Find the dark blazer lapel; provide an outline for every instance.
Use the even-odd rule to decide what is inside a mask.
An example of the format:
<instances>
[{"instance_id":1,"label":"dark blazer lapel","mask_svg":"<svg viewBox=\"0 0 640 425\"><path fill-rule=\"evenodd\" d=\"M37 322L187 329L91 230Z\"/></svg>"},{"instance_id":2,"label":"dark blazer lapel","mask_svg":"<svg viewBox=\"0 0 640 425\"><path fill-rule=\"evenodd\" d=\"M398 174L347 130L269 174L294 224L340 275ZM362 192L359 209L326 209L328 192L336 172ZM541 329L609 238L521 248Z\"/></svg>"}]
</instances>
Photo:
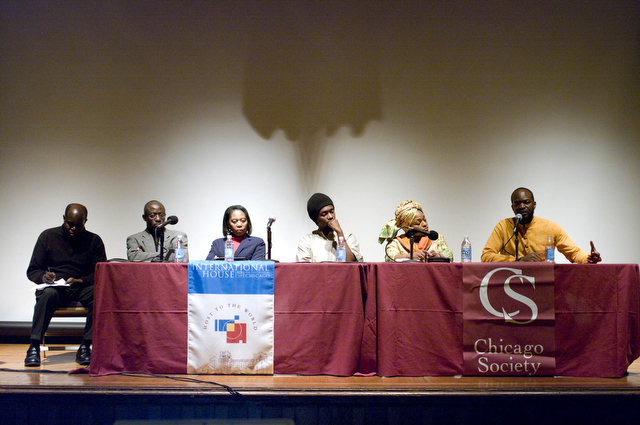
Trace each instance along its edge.
<instances>
[{"instance_id":1,"label":"dark blazer lapel","mask_svg":"<svg viewBox=\"0 0 640 425\"><path fill-rule=\"evenodd\" d=\"M252 237L248 237L242 240L237 250L234 254L235 257L248 257L248 255L244 255L244 252L249 250L253 244L252 241Z\"/></svg>"}]
</instances>

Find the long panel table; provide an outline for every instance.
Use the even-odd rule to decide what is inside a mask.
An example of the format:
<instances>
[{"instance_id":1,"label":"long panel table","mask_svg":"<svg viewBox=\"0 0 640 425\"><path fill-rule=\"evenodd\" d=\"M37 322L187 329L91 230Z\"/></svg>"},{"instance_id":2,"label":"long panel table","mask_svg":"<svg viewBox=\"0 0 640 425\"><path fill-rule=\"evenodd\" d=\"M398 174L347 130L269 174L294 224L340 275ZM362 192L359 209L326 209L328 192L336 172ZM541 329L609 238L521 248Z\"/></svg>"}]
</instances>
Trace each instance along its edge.
<instances>
[{"instance_id":1,"label":"long panel table","mask_svg":"<svg viewBox=\"0 0 640 425\"><path fill-rule=\"evenodd\" d=\"M436 376L459 375L463 373L463 337L462 264L412 264L390 263L372 265L377 282L378 374L382 376ZM628 367L640 354L639 330L640 326L640 280L637 264L615 264L581 265L554 265L555 296L556 375L592 377L622 377Z\"/></svg>"},{"instance_id":2,"label":"long panel table","mask_svg":"<svg viewBox=\"0 0 640 425\"><path fill-rule=\"evenodd\" d=\"M365 322L366 272L367 264L276 264L275 273L274 363L276 374L292 374L350 376L361 370L366 373L375 372L375 334ZM161 263L99 263L95 269L93 351L90 372L98 375L130 371L181 374L187 373L188 283L187 264Z\"/></svg>"},{"instance_id":3,"label":"long panel table","mask_svg":"<svg viewBox=\"0 0 640 425\"><path fill-rule=\"evenodd\" d=\"M462 336L462 264L369 263L361 264L322 264L278 263L275 268L275 299L274 348L275 374L330 375L345 376L376 373L382 376L444 376L461 374L463 369ZM90 371L95 375L132 371L155 373L187 373L187 264L99 263L96 269L95 289L93 353ZM630 363L640 355L640 276L636 264L567 265L555 265L556 355L556 375L612 377L622 377Z\"/></svg>"}]
</instances>

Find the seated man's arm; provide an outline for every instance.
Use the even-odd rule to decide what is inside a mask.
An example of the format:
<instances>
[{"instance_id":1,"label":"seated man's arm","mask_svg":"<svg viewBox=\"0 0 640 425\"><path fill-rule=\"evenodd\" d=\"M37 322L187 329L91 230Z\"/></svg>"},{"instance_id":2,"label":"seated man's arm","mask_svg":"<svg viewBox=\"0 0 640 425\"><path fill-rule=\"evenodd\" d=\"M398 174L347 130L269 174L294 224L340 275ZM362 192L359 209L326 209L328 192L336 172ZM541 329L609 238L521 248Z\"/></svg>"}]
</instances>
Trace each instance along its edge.
<instances>
[{"instance_id":1,"label":"seated man's arm","mask_svg":"<svg viewBox=\"0 0 640 425\"><path fill-rule=\"evenodd\" d=\"M589 254L578 247L568 235L560 226L556 225L557 227L556 246L557 250L561 253L572 263L588 263Z\"/></svg>"},{"instance_id":2,"label":"seated man's arm","mask_svg":"<svg viewBox=\"0 0 640 425\"><path fill-rule=\"evenodd\" d=\"M504 245L510 236L510 232L504 230L503 222L499 222L496 226L486 243L482 251L481 258L481 262L510 262L515 261L514 255L502 254L501 251Z\"/></svg>"},{"instance_id":3,"label":"seated man's arm","mask_svg":"<svg viewBox=\"0 0 640 425\"><path fill-rule=\"evenodd\" d=\"M312 258L311 239L311 235L306 235L300 240L298 245L296 257L296 262L311 262Z\"/></svg>"},{"instance_id":4,"label":"seated man's arm","mask_svg":"<svg viewBox=\"0 0 640 425\"><path fill-rule=\"evenodd\" d=\"M180 232L173 234L169 238L165 240L165 250L163 254L166 260L173 262L175 259L175 245L178 235L182 235L182 238L185 251L184 250L185 256L184 258L185 262L189 262L188 238L186 234L187 233ZM155 257L158 254L154 254L151 258Z\"/></svg>"},{"instance_id":5,"label":"seated man's arm","mask_svg":"<svg viewBox=\"0 0 640 425\"><path fill-rule=\"evenodd\" d=\"M28 279L37 284L45 283L44 277L48 270L46 251L46 247L41 235L36 242L27 271L27 275ZM49 283L53 283L51 278Z\"/></svg>"},{"instance_id":6,"label":"seated man's arm","mask_svg":"<svg viewBox=\"0 0 640 425\"><path fill-rule=\"evenodd\" d=\"M356 238L354 234L350 233L347 237L346 240L347 254L349 254L349 250L351 251L352 257L348 255L348 261L352 261L361 262L363 261L363 257L359 243Z\"/></svg>"},{"instance_id":7,"label":"seated man's arm","mask_svg":"<svg viewBox=\"0 0 640 425\"><path fill-rule=\"evenodd\" d=\"M86 267L87 274L78 278L71 278L67 279L67 283L82 286L90 286L94 284L94 277L95 267L97 263L107 261L106 253L104 244L101 238L97 234L91 248L91 261Z\"/></svg>"},{"instance_id":8,"label":"seated man's arm","mask_svg":"<svg viewBox=\"0 0 640 425\"><path fill-rule=\"evenodd\" d=\"M134 235L127 237L127 259L130 261L143 261L151 259L157 256L156 252L146 252Z\"/></svg>"},{"instance_id":9,"label":"seated man's arm","mask_svg":"<svg viewBox=\"0 0 640 425\"><path fill-rule=\"evenodd\" d=\"M188 241L188 237L186 233L184 233L182 238L184 243L185 254L184 259L185 262L189 262L189 258Z\"/></svg>"}]
</instances>

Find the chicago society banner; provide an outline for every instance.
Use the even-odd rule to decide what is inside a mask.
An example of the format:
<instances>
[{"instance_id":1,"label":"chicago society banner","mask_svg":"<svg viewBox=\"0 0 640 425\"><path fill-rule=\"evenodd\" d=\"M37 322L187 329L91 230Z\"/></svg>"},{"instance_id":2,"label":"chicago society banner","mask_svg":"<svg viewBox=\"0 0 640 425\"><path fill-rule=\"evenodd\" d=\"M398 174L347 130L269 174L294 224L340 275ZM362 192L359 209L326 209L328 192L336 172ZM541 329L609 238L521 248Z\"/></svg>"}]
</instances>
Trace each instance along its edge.
<instances>
[{"instance_id":1,"label":"chicago society banner","mask_svg":"<svg viewBox=\"0 0 640 425\"><path fill-rule=\"evenodd\" d=\"M555 321L554 298L554 269L551 263L482 263L482 264L463 264L463 314L464 374L484 376L496 375L505 376L535 376L555 374Z\"/></svg>"},{"instance_id":2,"label":"chicago society banner","mask_svg":"<svg viewBox=\"0 0 640 425\"><path fill-rule=\"evenodd\" d=\"M210 261L195 261L188 264L188 303L189 307L188 330L188 356L187 371L191 374L273 374L274 268L273 262L241 261L232 262Z\"/></svg>"}]
</instances>

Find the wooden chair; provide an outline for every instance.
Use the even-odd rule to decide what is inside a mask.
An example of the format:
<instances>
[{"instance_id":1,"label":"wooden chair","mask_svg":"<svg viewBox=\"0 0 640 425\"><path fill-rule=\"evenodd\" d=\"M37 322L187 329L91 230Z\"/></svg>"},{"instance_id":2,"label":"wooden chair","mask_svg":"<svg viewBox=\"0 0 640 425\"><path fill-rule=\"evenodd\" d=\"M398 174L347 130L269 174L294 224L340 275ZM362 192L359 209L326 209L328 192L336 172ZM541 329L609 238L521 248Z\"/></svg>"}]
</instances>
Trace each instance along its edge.
<instances>
[{"instance_id":1,"label":"wooden chair","mask_svg":"<svg viewBox=\"0 0 640 425\"><path fill-rule=\"evenodd\" d=\"M50 325L43 337L41 344L41 351L46 358L46 352L55 350L66 351L66 350L73 351L78 349L79 345L72 346L60 345L53 345L47 346L45 342L47 337L64 336L82 336L84 333L84 329L79 329L76 327L58 327ZM74 302L71 302L69 306L60 308L55 311L53 317L66 318L70 318L87 317L88 311L78 300Z\"/></svg>"}]
</instances>

